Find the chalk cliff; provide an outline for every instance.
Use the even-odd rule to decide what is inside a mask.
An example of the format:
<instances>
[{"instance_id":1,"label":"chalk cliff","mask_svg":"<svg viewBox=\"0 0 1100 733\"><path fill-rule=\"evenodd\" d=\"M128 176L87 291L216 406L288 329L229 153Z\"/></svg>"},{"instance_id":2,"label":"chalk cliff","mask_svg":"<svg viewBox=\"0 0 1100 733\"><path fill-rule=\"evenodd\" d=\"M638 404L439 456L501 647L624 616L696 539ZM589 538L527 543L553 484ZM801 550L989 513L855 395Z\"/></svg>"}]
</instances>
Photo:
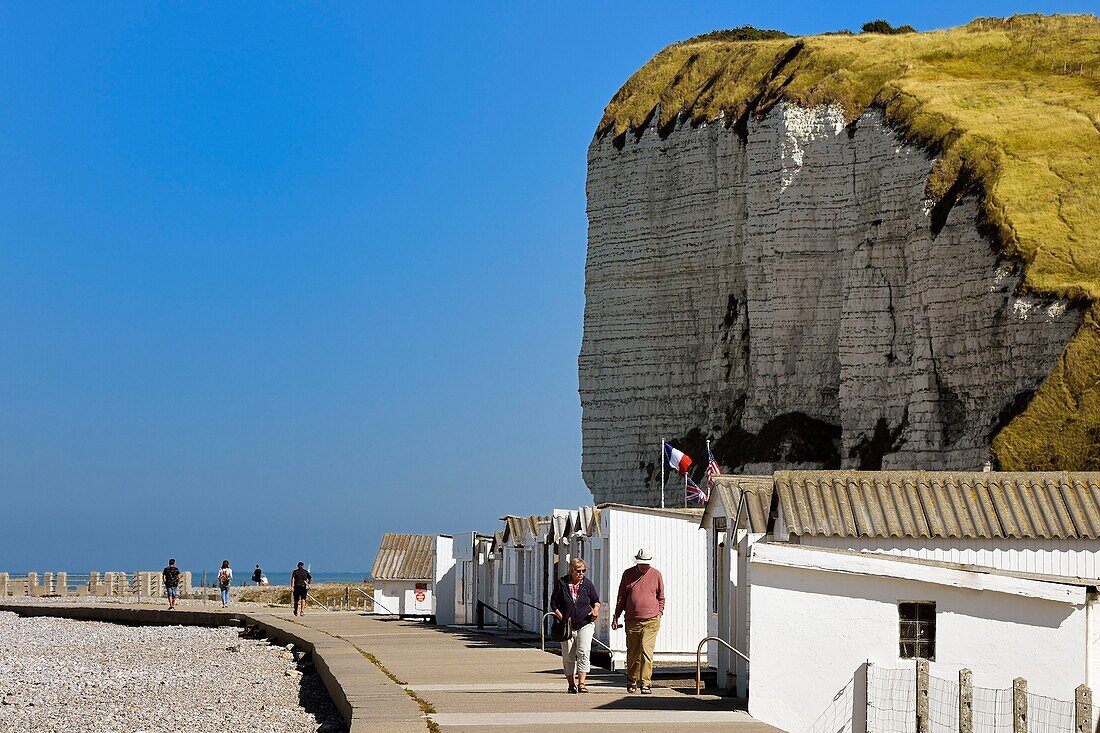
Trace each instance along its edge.
<instances>
[{"instance_id":1,"label":"chalk cliff","mask_svg":"<svg viewBox=\"0 0 1100 733\"><path fill-rule=\"evenodd\" d=\"M981 227L977 195L935 201L926 192L937 157L902 141L878 108L868 108L852 121L838 105L802 106L781 101L762 115L748 115L738 127L721 120L647 125L639 131L595 136L588 151L589 247L585 275L586 306L579 369L583 422L583 477L596 500L658 504L660 485L659 443L665 437L705 464L705 439L727 471L766 472L778 467L978 469L994 458L990 442L1021 410L1055 367L1086 313L1085 303L1021 290L1022 262L1002 255ZM680 487L669 489L669 501L680 502Z\"/></svg>"}]
</instances>

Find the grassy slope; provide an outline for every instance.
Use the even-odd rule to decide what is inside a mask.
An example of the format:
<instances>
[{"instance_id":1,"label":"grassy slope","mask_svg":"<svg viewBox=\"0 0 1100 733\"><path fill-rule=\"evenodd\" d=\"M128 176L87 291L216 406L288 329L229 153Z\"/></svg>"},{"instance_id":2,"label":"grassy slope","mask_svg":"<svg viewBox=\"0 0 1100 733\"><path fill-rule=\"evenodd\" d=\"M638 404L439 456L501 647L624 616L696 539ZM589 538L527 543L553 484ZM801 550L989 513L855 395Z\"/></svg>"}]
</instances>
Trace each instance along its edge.
<instances>
[{"instance_id":1,"label":"grassy slope","mask_svg":"<svg viewBox=\"0 0 1100 733\"><path fill-rule=\"evenodd\" d=\"M1100 21L1094 16L1017 16L1007 19L981 19L951 30L902 35L819 36L752 42L697 40L667 47L633 75L609 103L597 133L617 135L654 123L663 126L685 118L698 122L722 118L732 124L784 100L803 105L840 104L852 120L870 106L878 107L907 139L941 154L927 188L932 199L967 191L981 197L983 223L1005 253L1025 261L1024 289L1088 302L1088 316L1057 367L1027 407L994 439L994 452L1004 469L1100 469L1100 84Z\"/></svg>"}]
</instances>

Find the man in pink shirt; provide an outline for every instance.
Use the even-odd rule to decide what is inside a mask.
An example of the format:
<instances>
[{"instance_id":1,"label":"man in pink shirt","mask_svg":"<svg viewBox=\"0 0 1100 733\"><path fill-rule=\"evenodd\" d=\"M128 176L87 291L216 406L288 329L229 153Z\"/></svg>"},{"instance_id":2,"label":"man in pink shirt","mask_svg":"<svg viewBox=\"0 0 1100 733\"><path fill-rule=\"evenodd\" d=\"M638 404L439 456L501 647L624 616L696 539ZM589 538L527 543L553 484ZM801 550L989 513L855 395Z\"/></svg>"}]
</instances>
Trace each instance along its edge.
<instances>
[{"instance_id":1,"label":"man in pink shirt","mask_svg":"<svg viewBox=\"0 0 1100 733\"><path fill-rule=\"evenodd\" d=\"M619 616L625 611L626 623L628 692L636 692L640 684L642 694L651 694L653 659L656 636L660 627L660 619L665 607L665 597L663 579L659 571L651 567L652 556L647 549L641 548L635 557L636 566L625 571L620 582L612 624L613 629L619 629Z\"/></svg>"}]
</instances>

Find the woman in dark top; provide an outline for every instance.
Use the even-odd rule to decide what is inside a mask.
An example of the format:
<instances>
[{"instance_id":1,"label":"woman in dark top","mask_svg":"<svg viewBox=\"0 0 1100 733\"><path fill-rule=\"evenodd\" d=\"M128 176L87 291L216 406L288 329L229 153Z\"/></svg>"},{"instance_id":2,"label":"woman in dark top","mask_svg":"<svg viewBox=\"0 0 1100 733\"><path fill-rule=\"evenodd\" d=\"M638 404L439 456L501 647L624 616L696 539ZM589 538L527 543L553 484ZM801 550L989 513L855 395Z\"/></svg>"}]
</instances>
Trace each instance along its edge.
<instances>
[{"instance_id":1,"label":"woman in dark top","mask_svg":"<svg viewBox=\"0 0 1100 733\"><path fill-rule=\"evenodd\" d=\"M567 619L571 622L571 636L561 643L564 672L569 685L568 693L588 693L585 681L590 668L590 654L593 635L601 604L595 586L586 576L587 567L583 559L574 557L570 564L570 573L556 581L550 604L551 609L559 621Z\"/></svg>"}]
</instances>

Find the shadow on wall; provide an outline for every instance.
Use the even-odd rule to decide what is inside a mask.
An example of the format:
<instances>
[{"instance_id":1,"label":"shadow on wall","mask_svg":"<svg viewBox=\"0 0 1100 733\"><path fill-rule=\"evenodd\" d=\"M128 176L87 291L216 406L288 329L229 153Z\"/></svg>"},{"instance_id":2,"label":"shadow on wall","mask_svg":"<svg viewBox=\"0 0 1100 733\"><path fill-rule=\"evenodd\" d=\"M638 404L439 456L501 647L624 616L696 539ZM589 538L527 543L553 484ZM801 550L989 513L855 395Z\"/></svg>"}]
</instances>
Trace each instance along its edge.
<instances>
[{"instance_id":1,"label":"shadow on wall","mask_svg":"<svg viewBox=\"0 0 1100 733\"><path fill-rule=\"evenodd\" d=\"M867 695L867 663L863 663L856 671L852 678L833 698L830 704L807 729L807 733L852 733L856 731L866 731Z\"/></svg>"}]
</instances>

